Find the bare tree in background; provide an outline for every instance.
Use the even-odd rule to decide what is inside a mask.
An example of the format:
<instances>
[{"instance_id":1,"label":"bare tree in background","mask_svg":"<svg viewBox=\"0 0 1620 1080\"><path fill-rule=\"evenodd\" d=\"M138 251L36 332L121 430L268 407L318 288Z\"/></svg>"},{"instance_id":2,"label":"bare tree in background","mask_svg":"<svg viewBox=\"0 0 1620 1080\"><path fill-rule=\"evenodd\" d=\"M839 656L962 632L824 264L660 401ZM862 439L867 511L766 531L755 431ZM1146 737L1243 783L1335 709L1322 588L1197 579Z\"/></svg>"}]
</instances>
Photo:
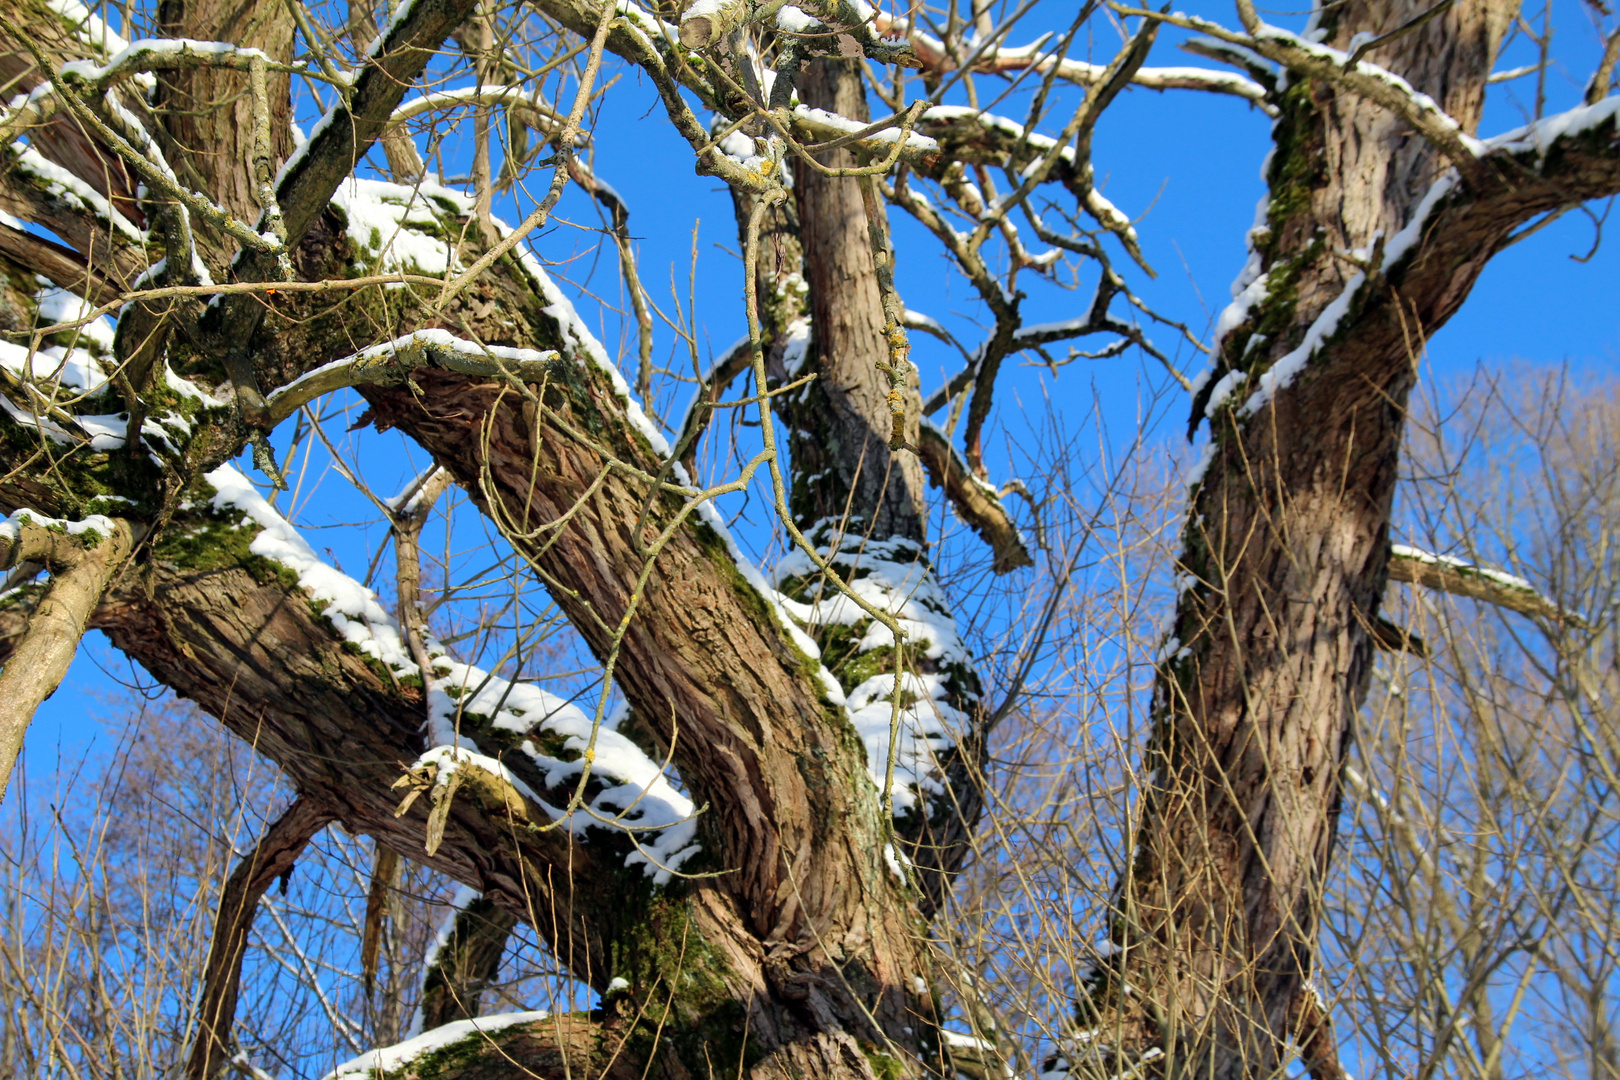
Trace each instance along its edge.
<instances>
[{"instance_id":1,"label":"bare tree in background","mask_svg":"<svg viewBox=\"0 0 1620 1080\"><path fill-rule=\"evenodd\" d=\"M5 277L4 563L33 585L11 596L11 655L52 657L26 673L47 694L86 624L279 766L296 800L225 887L211 949L244 939L269 876L327 820L478 892L477 918L527 924L557 967L601 997L600 1010L508 1013L355 1067L437 1076L900 1077L1032 1067L1003 1045L988 993L954 968L943 912L993 796L988 750L1019 703L1029 664L976 667L939 572L928 478L1010 574L1039 558L1058 600L1032 613L1023 656L1038 657L1088 529L1018 531L990 476L987 450L1002 367L1023 352L1057 362L1137 350L1184 384L1210 440L1187 501L1171 629L1156 656L1137 804L1114 827L1132 834L1096 913L1105 941L1048 1028L1062 1072L1274 1076L1296 1050L1319 1080L1343 1073L1314 973L1354 720L1368 695L1377 645L1412 645L1379 611L1393 566L1425 587L1499 593L1450 563L1391 554L1390 523L1407 408L1425 340L1457 310L1488 260L1541 218L1620 192L1614 22L1582 105L1486 140L1476 138L1488 77L1519 11L1512 2L1334 3L1295 34L1238 1L1233 26L1117 4L876 13L857 0L640 6L552 0L510 9L428 0L372 11L174 0L122 11L128 45L71 0L8 0L2 66L9 90L0 189ZM1151 343L1127 275L1148 272L1132 221L1097 189L1091 134L1130 85L1239 96L1274 118L1266 202L1237 299L1217 323L1211 368L1190 382ZM621 134L589 124L614 68L649 79L696 165L734 193L749 339L705 366L687 312L664 320L691 349L693 401L676 420L676 379L653 363L651 296L641 288L624 206L581 149ZM434 466L378 510L393 538L397 611L325 562L231 461L248 447L268 484L286 484L268 436L290 420L303 440L327 438L320 399L347 390L368 406L355 422L404 433ZM509 604L509 638L487 655L435 633L422 587L422 523L453 485L501 536L488 558L515 596L540 585L598 665L600 692L574 703L528 677L537 637ZM601 203L634 323L636 379L625 379L530 248L570 183ZM898 296L889 215L906 214L936 238L990 316L982 341L962 343ZM764 499L783 545L769 581L743 557L715 506L742 490ZM1096 288L1073 320L1028 326L1020 292L1064 270ZM232 1009L213 1009L186 1035L197 1080L238 1057ZM912 331L949 337L965 365L926 395L910 356ZM467 185L444 187L443 116L463 110L473 122ZM475 1014L488 954L471 925L451 997ZM1223 69L1148 65L1166 25ZM235 1001L235 962L207 965L201 1002ZM758 425L732 456L713 453L728 418ZM312 91L324 110L302 138L290 118ZM1019 119L996 115L1000 78L1019 86ZM1091 38L1121 42L1100 64L1078 58ZM524 217L513 227L492 215L506 189ZM1018 44L1038 13L1058 29ZM974 1035L944 1026L952 1008L971 1018ZM378 145L389 179L361 163Z\"/></svg>"}]
</instances>

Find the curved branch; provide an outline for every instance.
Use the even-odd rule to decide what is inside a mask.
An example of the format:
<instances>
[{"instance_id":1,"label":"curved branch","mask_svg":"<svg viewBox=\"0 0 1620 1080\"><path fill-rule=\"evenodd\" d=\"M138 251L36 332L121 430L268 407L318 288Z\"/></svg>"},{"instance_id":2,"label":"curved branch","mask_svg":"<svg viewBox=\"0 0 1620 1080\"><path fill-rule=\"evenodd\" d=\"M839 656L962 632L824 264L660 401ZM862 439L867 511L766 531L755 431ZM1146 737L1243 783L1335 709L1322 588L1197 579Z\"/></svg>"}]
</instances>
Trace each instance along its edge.
<instances>
[{"instance_id":1,"label":"curved branch","mask_svg":"<svg viewBox=\"0 0 1620 1080\"><path fill-rule=\"evenodd\" d=\"M239 862L226 883L219 900L198 1008L197 1034L186 1064L186 1080L212 1080L232 1057L231 1044L242 965L258 903L272 883L291 873L294 863L310 839L337 816L318 800L300 794L282 815L272 823L251 852Z\"/></svg>"},{"instance_id":2,"label":"curved branch","mask_svg":"<svg viewBox=\"0 0 1620 1080\"><path fill-rule=\"evenodd\" d=\"M1480 601L1533 617L1588 630L1591 626L1585 618L1564 608L1540 593L1526 580L1503 572L1401 545L1393 545L1389 563L1389 580L1419 585L1433 590Z\"/></svg>"},{"instance_id":3,"label":"curved branch","mask_svg":"<svg viewBox=\"0 0 1620 1080\"><path fill-rule=\"evenodd\" d=\"M0 568L9 569L21 561L41 564L52 570L51 580L30 615L27 629L0 671L0 801L4 796L28 726L40 704L57 689L78 649L90 615L131 552L136 537L128 522L97 518L75 523L41 520L37 515L19 514L0 526Z\"/></svg>"},{"instance_id":4,"label":"curved branch","mask_svg":"<svg viewBox=\"0 0 1620 1080\"><path fill-rule=\"evenodd\" d=\"M995 489L973 475L966 462L956 451L944 434L933 424L926 422L919 425L918 454L934 486L943 486L946 495L959 516L989 545L994 553L992 567L995 573L1002 574L1034 564L1023 537L1007 513Z\"/></svg>"}]
</instances>

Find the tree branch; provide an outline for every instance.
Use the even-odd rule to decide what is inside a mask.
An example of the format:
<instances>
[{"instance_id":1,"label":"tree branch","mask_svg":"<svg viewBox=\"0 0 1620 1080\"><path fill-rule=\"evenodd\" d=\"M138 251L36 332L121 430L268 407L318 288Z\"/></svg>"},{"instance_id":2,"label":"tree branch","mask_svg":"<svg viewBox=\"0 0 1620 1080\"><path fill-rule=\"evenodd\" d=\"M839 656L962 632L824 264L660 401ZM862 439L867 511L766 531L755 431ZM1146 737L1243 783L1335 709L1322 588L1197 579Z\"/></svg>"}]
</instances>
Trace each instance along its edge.
<instances>
[{"instance_id":1,"label":"tree branch","mask_svg":"<svg viewBox=\"0 0 1620 1080\"><path fill-rule=\"evenodd\" d=\"M1396 544L1392 549L1389 564L1389 580L1414 584L1453 595L1478 600L1536 618L1581 629L1590 629L1590 624L1581 616L1567 610L1541 594L1524 579L1496 570Z\"/></svg>"},{"instance_id":2,"label":"tree branch","mask_svg":"<svg viewBox=\"0 0 1620 1080\"><path fill-rule=\"evenodd\" d=\"M135 537L128 522L100 518L69 524L22 513L0 526L0 569L8 569L23 561L42 564L52 571L51 580L29 619L27 632L12 650L0 675L0 801L4 796L30 722L40 704L56 690L75 655L89 617L132 550Z\"/></svg>"},{"instance_id":3,"label":"tree branch","mask_svg":"<svg viewBox=\"0 0 1620 1080\"><path fill-rule=\"evenodd\" d=\"M423 1030L435 1029L445 1024L479 1016L481 993L496 977L506 942L517 921L511 914L482 896L453 912L451 927L429 959L423 978L421 1010Z\"/></svg>"},{"instance_id":4,"label":"tree branch","mask_svg":"<svg viewBox=\"0 0 1620 1080\"><path fill-rule=\"evenodd\" d=\"M1007 513L995 489L972 474L966 463L939 429L930 423L924 422L919 427L918 455L935 487L942 486L957 513L995 552L992 567L997 575L1034 564L1022 535Z\"/></svg>"},{"instance_id":5,"label":"tree branch","mask_svg":"<svg viewBox=\"0 0 1620 1080\"><path fill-rule=\"evenodd\" d=\"M251 852L238 863L226 883L218 905L198 1009L196 1035L186 1066L186 1080L212 1080L232 1056L231 1045L241 970L257 905L272 883L290 873L308 841L337 815L320 801L301 793L281 816L273 822Z\"/></svg>"}]
</instances>

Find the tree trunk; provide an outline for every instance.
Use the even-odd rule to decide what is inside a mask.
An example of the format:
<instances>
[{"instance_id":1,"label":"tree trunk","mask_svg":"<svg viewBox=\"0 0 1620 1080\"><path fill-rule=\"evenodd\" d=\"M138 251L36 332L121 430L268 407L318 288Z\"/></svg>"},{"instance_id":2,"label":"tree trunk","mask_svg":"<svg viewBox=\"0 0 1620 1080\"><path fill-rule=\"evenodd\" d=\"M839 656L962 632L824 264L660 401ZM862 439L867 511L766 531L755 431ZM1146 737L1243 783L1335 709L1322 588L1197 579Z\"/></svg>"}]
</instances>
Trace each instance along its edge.
<instances>
[{"instance_id":1,"label":"tree trunk","mask_svg":"<svg viewBox=\"0 0 1620 1080\"><path fill-rule=\"evenodd\" d=\"M1389 555L1388 531L1407 394L1414 383L1422 340L1453 311L1500 238L1476 223L1470 258L1454 262L1422 245L1365 289L1347 250L1377 261L1449 165L1394 115L1331 83L1295 73L1285 93L1268 174L1270 209L1255 242L1268 287L1266 297L1221 341L1220 362L1195 407L1210 405L1212 457L1191 493L1180 564L1183 586L1156 684L1142 816L1110 931L1118 950L1090 976L1077 1019L1093 1035L1074 1051L1091 1068L1113 1069L1158 1049L1163 1070L1213 1078L1271 1076L1279 1070L1290 1038L1310 1043L1319 1059L1323 1032L1292 1030L1312 969L1322 899L1341 801L1340 773L1356 712L1366 694ZM1478 123L1484 83L1512 9L1507 3L1468 2L1373 51L1370 59L1404 76L1471 131ZM1419 12L1421 4L1356 3L1324 10L1328 43L1342 48L1357 31L1380 32ZM1347 290L1357 301L1293 381L1266 373L1304 343L1314 323ZM1422 237L1431 245L1447 234L1436 220Z\"/></svg>"}]
</instances>

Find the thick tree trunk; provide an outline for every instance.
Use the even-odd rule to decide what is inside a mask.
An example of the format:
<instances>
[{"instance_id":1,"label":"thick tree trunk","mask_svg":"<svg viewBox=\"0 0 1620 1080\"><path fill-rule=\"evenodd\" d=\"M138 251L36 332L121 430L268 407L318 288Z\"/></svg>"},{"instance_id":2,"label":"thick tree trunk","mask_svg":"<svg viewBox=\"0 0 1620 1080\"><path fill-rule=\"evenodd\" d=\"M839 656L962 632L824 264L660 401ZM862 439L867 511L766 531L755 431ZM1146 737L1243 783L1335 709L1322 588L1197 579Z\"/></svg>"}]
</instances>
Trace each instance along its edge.
<instances>
[{"instance_id":1,"label":"thick tree trunk","mask_svg":"<svg viewBox=\"0 0 1620 1080\"><path fill-rule=\"evenodd\" d=\"M261 211L257 178L252 174L258 133L248 72L207 67L159 74L153 105L166 133L166 156L183 182L205 193L239 221L252 225ZM161 36L229 42L262 50L272 59L290 61L296 26L287 4L239 0L162 0L157 11ZM291 151L289 74L270 73L267 82L272 161L268 164L272 174ZM222 256L222 237L213 236L203 250ZM193 221L193 227L208 232L206 223Z\"/></svg>"},{"instance_id":2,"label":"thick tree trunk","mask_svg":"<svg viewBox=\"0 0 1620 1080\"><path fill-rule=\"evenodd\" d=\"M830 521L835 529L882 540L901 538L923 547L927 540L922 469L914 453L889 450L890 419L887 382L879 368L888 362L883 307L869 239L867 216L855 178L825 177L797 160L795 188L809 294L816 379L792 399L787 407L793 475L792 509L802 529ZM860 60L825 58L811 64L799 84L805 104L864 122L869 118ZM916 446L920 405L914 368L906 394L906 441ZM847 150L823 155L827 166L845 168L858 164Z\"/></svg>"},{"instance_id":3,"label":"thick tree trunk","mask_svg":"<svg viewBox=\"0 0 1620 1080\"><path fill-rule=\"evenodd\" d=\"M1449 165L1392 114L1332 84L1294 74L1276 127L1266 228L1254 241L1268 282L1266 296L1223 341L1217 377L1230 370L1210 411L1213 455L1191 494L1180 569L1184 585L1157 684L1142 817L1112 923L1116 953L1092 976L1078 1022L1093 1034L1076 1053L1091 1068L1115 1069L1155 1048L1165 1071L1219 1078L1272 1076L1294 1037L1320 1051L1332 1035L1291 1030L1312 971L1319 916L1341 799L1340 772L1356 711L1365 697L1375 643L1371 633L1387 577L1389 520L1407 395L1414 381L1422 338L1454 310L1498 239L1479 225L1466 262L1434 265L1446 255L1422 250L1365 290L1347 250L1377 260ZM1469 2L1372 52L1370 59L1403 75L1471 131L1478 121L1483 88L1512 5ZM1358 300L1298 377L1252 399L1268 369L1304 343L1313 324L1348 289ZM1323 18L1329 45L1398 25L1425 4L1333 6Z\"/></svg>"}]
</instances>

